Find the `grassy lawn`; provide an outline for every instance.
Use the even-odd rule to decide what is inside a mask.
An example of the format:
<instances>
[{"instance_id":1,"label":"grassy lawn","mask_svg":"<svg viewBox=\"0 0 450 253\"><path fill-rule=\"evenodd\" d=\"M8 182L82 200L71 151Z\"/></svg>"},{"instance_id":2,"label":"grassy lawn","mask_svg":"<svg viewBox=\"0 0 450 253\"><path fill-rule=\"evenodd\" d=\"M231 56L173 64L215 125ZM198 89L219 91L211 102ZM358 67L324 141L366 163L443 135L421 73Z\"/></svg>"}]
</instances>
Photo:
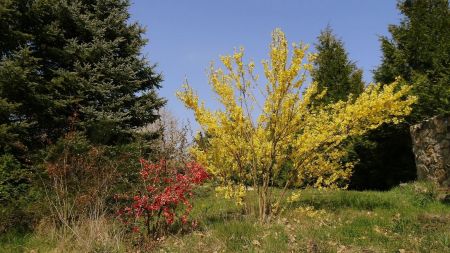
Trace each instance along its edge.
<instances>
[{"instance_id":1,"label":"grassy lawn","mask_svg":"<svg viewBox=\"0 0 450 253\"><path fill-rule=\"evenodd\" d=\"M300 200L287 206L286 210L276 219L268 224L259 224L252 215L243 215L241 210L232 203L216 197L212 191L206 193L196 201L193 217L201 221L199 230L189 234L168 237L161 246L160 251L167 252L328 252L450 252L450 205L436 200L431 185L415 183L401 186L386 192L371 192L302 190Z\"/></svg>"},{"instance_id":2,"label":"grassy lawn","mask_svg":"<svg viewBox=\"0 0 450 253\"><path fill-rule=\"evenodd\" d=\"M261 224L248 212L237 206L231 201L216 197L211 187L205 187L198 190L191 218L198 221L198 227L193 232L173 234L162 239L155 251L160 252L323 252L450 252L450 204L436 200L436 193L431 185L422 183L403 185L386 192L374 192L301 190L301 198L296 202L289 204L276 219L266 224ZM42 235L32 234L26 235L10 234L0 237L0 252L50 252L56 241ZM255 202L254 194L249 194L249 202ZM107 252L100 249L97 252Z\"/></svg>"}]
</instances>

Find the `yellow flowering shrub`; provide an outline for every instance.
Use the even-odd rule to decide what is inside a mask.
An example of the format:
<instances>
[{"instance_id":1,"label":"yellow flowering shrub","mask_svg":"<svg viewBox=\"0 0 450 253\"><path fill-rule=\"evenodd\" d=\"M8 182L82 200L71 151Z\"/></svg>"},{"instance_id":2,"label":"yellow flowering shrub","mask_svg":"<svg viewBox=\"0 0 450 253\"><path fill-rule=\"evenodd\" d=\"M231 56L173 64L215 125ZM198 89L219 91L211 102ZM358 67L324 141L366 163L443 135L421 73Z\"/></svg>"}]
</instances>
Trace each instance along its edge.
<instances>
[{"instance_id":1,"label":"yellow flowering shrub","mask_svg":"<svg viewBox=\"0 0 450 253\"><path fill-rule=\"evenodd\" d=\"M218 110L209 110L191 87L186 82L177 95L187 108L193 110L196 119L204 132L208 134L208 148L193 147L191 151L195 158L206 167L219 181L225 187L218 190L227 192L228 196L244 196L241 187L228 187L232 184L241 185L250 184L257 191L259 198L259 214L261 219L265 220L270 217L270 207L279 202L272 194L270 187L278 176L283 165L288 161L292 164L285 188L299 182L310 182L317 187L337 187L350 176L353 167L352 163L341 164L342 158L347 155L343 143L348 137L360 135L385 123L398 123L411 112L411 106L417 98L408 95L410 87L398 81L388 85L370 84L359 97L320 107L314 104L314 98L325 96L325 92L317 92L317 84L313 82L305 87L315 56L307 53L307 46L300 44L293 44L291 53L284 33L277 28L273 33L268 60L262 62L265 79L261 82L255 72L255 63L251 61L246 65L243 60L244 52L242 48L229 55L220 58L224 68L217 68L211 64L209 75L209 83L222 107Z\"/></svg>"}]
</instances>

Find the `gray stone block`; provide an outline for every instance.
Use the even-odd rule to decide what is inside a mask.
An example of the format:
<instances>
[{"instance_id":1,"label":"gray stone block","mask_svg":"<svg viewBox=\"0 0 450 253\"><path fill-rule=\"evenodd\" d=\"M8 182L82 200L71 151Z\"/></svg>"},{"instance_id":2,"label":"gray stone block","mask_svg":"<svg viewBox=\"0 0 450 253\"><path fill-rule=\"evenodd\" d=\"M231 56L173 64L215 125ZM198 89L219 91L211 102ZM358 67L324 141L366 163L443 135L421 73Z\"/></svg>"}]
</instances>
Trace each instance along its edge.
<instances>
[{"instance_id":1,"label":"gray stone block","mask_svg":"<svg viewBox=\"0 0 450 253\"><path fill-rule=\"evenodd\" d=\"M410 132L412 137L413 149L415 156L418 178L420 180L426 179L435 181L444 187L450 187L450 116L437 116L411 127Z\"/></svg>"}]
</instances>

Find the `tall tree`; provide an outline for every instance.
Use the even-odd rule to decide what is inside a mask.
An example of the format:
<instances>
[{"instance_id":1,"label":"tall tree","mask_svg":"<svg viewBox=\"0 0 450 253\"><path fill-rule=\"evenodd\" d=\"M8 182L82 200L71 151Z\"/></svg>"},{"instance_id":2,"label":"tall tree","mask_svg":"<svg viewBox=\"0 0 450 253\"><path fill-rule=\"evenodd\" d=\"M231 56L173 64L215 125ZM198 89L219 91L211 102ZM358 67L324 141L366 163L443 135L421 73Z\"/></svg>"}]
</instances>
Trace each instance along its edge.
<instances>
[{"instance_id":1,"label":"tall tree","mask_svg":"<svg viewBox=\"0 0 450 253\"><path fill-rule=\"evenodd\" d=\"M28 190L34 181L36 172L42 171L37 169L35 155L50 144L57 143L67 132L78 131L87 136L89 143L113 145L131 142L134 138L135 130L157 119L157 111L165 102L157 96L156 89L160 87L161 77L147 60L139 55L146 41L143 37L144 30L139 24L129 22L128 0L0 0L0 201L2 205L0 209L0 228L10 225L11 216L21 221L26 219L16 210L23 210L33 192ZM21 202L22 198L29 198Z\"/></svg>"},{"instance_id":2,"label":"tall tree","mask_svg":"<svg viewBox=\"0 0 450 253\"><path fill-rule=\"evenodd\" d=\"M317 82L320 91L326 89L327 93L320 101L323 103L327 103L336 102L340 100L346 100L350 94L358 95L364 90L364 84L362 80L362 70L357 68L354 62L349 60L343 42L334 35L330 26L327 26L320 34L318 37L318 42L315 46L317 52L317 56L312 73L311 72L313 80Z\"/></svg>"},{"instance_id":3,"label":"tall tree","mask_svg":"<svg viewBox=\"0 0 450 253\"><path fill-rule=\"evenodd\" d=\"M161 77L140 53L147 40L142 37L144 30L138 23L129 23L128 0L0 0L1 37L0 43L0 142L2 151L17 149L35 149L54 142L70 129L85 132L91 141L104 144L114 144L131 140L135 129L152 122L157 118L156 110L164 104L164 100L158 97L155 90L160 85Z\"/></svg>"},{"instance_id":4,"label":"tall tree","mask_svg":"<svg viewBox=\"0 0 450 253\"><path fill-rule=\"evenodd\" d=\"M399 0L397 7L404 16L399 25L390 25L389 30L391 37L381 37L382 50L383 54L382 63L374 73L374 77L376 81L384 83L391 81L400 76L414 86L413 92L420 98L413 111L414 122L437 114L450 112L450 12L448 0Z\"/></svg>"},{"instance_id":5,"label":"tall tree","mask_svg":"<svg viewBox=\"0 0 450 253\"><path fill-rule=\"evenodd\" d=\"M413 111L406 123L395 126L391 125L386 125L368 135L366 139L370 141L370 145L362 145L356 150L361 161L356 167L354 176L352 180L351 187L362 189L367 188L386 189L399 183L415 179L416 171L414 158L409 130L409 126L421 120L438 114L450 112L450 17L448 0L399 0L397 6L403 16L399 25L389 25L390 37L381 37L381 46L383 54L381 64L374 72L374 78L377 82L388 83L400 76L413 86L413 92L418 98L418 103L413 106Z\"/></svg>"}]
</instances>

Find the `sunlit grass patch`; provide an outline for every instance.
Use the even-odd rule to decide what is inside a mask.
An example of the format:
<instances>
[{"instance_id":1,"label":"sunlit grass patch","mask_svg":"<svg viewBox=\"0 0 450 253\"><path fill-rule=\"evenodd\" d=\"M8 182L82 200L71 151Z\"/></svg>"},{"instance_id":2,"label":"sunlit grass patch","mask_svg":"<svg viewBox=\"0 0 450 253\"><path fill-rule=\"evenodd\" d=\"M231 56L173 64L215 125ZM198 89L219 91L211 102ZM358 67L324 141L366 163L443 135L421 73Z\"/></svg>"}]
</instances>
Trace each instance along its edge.
<instances>
[{"instance_id":1,"label":"sunlit grass patch","mask_svg":"<svg viewBox=\"0 0 450 253\"><path fill-rule=\"evenodd\" d=\"M188 246L198 251L183 250L168 240L161 245L161 249L170 252L315 252L380 252L397 252L401 250L416 252L450 252L450 233L447 229L450 225L450 206L436 199L435 190L432 184L424 183L412 183L400 186L385 192L368 191L318 190L312 189L300 190L298 199L288 204L279 217L266 224L260 224L252 215L245 212L245 207L239 207L218 197L211 191L196 202L195 210L196 218L202 221L201 233L177 237L178 245ZM246 196L250 198L250 205L256 205L256 197L252 193Z\"/></svg>"},{"instance_id":2,"label":"sunlit grass patch","mask_svg":"<svg viewBox=\"0 0 450 253\"><path fill-rule=\"evenodd\" d=\"M450 252L450 205L435 198L435 191L431 185L426 183L412 183L397 187L389 191L383 192L367 191L363 192L334 190L319 190L309 189L292 192L299 192L299 198L291 203L285 203L285 209L274 219L267 223L259 222L252 210L256 204L256 195L252 192L247 195L249 203L239 207L233 200L226 200L216 195L213 186L204 186L196 190L190 219L198 225L190 230L172 232L153 244L152 251L189 253L206 252L398 252L403 249L407 252ZM122 241L109 237L104 237L108 240L92 240L90 244L85 244L58 240L57 230L47 230L47 234L39 233L24 235L11 233L0 237L0 252L28 252L33 249L39 252L76 252L76 250L93 249L99 250L106 249L125 252L129 249L139 249L127 241L125 236ZM121 245L111 249L112 244L120 241ZM100 242L99 247L94 247L95 241ZM105 235L115 230L104 230ZM279 190L273 191L278 194Z\"/></svg>"}]
</instances>

